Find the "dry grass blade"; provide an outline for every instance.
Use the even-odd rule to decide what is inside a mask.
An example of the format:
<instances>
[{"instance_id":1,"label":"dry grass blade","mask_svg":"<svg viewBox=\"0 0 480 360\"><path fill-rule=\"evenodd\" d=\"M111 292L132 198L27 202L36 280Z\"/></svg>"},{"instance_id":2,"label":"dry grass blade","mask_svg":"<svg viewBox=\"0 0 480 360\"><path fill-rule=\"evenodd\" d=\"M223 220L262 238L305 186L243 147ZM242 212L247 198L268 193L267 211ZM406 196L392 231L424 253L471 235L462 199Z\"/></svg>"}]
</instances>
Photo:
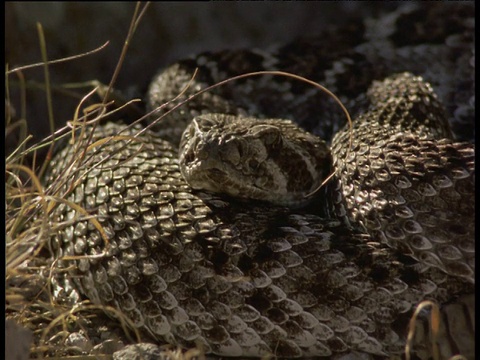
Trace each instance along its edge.
<instances>
[{"instance_id":1,"label":"dry grass blade","mask_svg":"<svg viewBox=\"0 0 480 360\"><path fill-rule=\"evenodd\" d=\"M102 45L90 51L85 52L81 54L76 55L55 60L51 60L46 63L47 65L51 65L66 62L77 59L94 54L104 49L109 43L108 41ZM39 63L31 64L23 66L17 67L13 69L6 71L6 75L10 75L14 73L18 73L27 70L45 65L44 61Z\"/></svg>"},{"instance_id":2,"label":"dry grass blade","mask_svg":"<svg viewBox=\"0 0 480 360\"><path fill-rule=\"evenodd\" d=\"M62 296L53 298L52 278L65 272L69 268L59 268L50 248L50 239L65 227L71 225L73 221L88 221L98 230L107 245L109 241L98 220L80 206L66 199L76 181L81 181L90 167L102 164L91 164L98 150L113 140L127 143L140 140L133 136L113 136L96 142L88 141L88 136L97 123L135 101L131 101L109 112L110 101L90 105L92 96L99 90L94 80L85 84L94 89L81 97L76 92L63 90L81 86L65 84L55 87L50 80L51 66L66 61L74 60L97 52L105 47L108 42L96 49L82 54L51 61L47 59L46 42L41 24L37 25L42 62L9 70L6 65L6 133L20 132L20 138L6 160L6 240L6 317L32 331L34 338L30 355L36 358L50 357L68 359L77 358L112 358L104 355L80 356L69 355L62 335L81 330L88 334L92 329L87 325L103 313L109 314L118 320L121 335L132 342L140 342L140 334L134 330L133 340L129 335L134 327L130 320L118 310L107 307L90 305L86 302L80 302L73 308L66 307L58 301L65 301ZM27 87L43 90L45 95L49 122L53 125L55 112L52 100L52 89L80 99L71 119L61 130L52 131L50 136L39 142L30 145L26 125ZM58 141L65 141L70 134L77 155L50 186L44 187L41 180L53 153L53 148ZM114 77L118 74L129 43L148 5L138 4ZM11 74L18 76L13 85L19 89L21 109L19 119L10 103ZM72 219L61 221L52 221L51 214L60 205L73 209L77 215ZM44 69L43 83L39 84L26 80L22 72L40 66ZM41 170L36 168L37 151L49 149ZM112 77L110 89L115 81Z\"/></svg>"},{"instance_id":3,"label":"dry grass blade","mask_svg":"<svg viewBox=\"0 0 480 360\"><path fill-rule=\"evenodd\" d=\"M411 356L414 334L415 336L415 330L417 318L421 311L428 307L432 308L431 309L431 327L432 335L431 342L432 356L434 360L440 359L440 355L437 342L438 335L440 324L440 311L438 305L434 302L429 300L425 300L420 303L415 310L415 311L410 320L409 324L407 340L405 347L405 354L406 360L410 360Z\"/></svg>"},{"instance_id":4,"label":"dry grass blade","mask_svg":"<svg viewBox=\"0 0 480 360\"><path fill-rule=\"evenodd\" d=\"M138 331L135 327L132 321L125 316L122 312L115 308L108 306L89 305L81 304L73 308L66 312L64 312L51 321L42 333L40 341L40 345L44 345L46 342L46 335L54 329L57 324L63 324L68 317L75 317L78 312L86 311L99 310L108 314L112 316L120 321L122 327L126 334L130 333L132 328L134 332L135 338L130 340L141 342L141 337Z\"/></svg>"},{"instance_id":5,"label":"dry grass blade","mask_svg":"<svg viewBox=\"0 0 480 360\"><path fill-rule=\"evenodd\" d=\"M45 85L45 90L46 100L48 112L48 117L51 133L54 134L55 126L54 114L51 94L52 96L50 81L49 68L48 64L46 44L43 29L40 23L37 23L37 29L39 37L39 40L43 63L44 63ZM43 164L39 172L39 177L42 177L48 165L53 153L54 141L54 137L47 154L46 160Z\"/></svg>"},{"instance_id":6,"label":"dry grass blade","mask_svg":"<svg viewBox=\"0 0 480 360\"><path fill-rule=\"evenodd\" d=\"M132 18L126 39L120 56L109 84L104 98L103 103L105 104L114 85L120 71L131 41L136 30L142 18L150 4L149 2L144 4L143 8L141 8L141 3L137 2Z\"/></svg>"},{"instance_id":7,"label":"dry grass blade","mask_svg":"<svg viewBox=\"0 0 480 360\"><path fill-rule=\"evenodd\" d=\"M9 269L14 269L27 258L32 255L24 249L34 249L39 245L35 242L30 242L27 244L18 244L13 240L21 233L22 229L28 218L28 214L32 213L33 209L39 205L43 211L47 212L47 204L43 187L39 179L31 169L23 165L11 163L6 165L7 175L11 175L10 178L15 180L16 186L11 186L7 188L9 192L7 195L7 200L10 200L12 204L11 209L18 198L20 201L17 216L9 217L6 220L6 228L8 237L11 241L7 243L7 274ZM33 184L35 190L25 188L20 178L14 175L10 170L19 170L27 174ZM43 226L39 229L40 233L45 227ZM13 211L14 215L17 212Z\"/></svg>"},{"instance_id":8,"label":"dry grass blade","mask_svg":"<svg viewBox=\"0 0 480 360\"><path fill-rule=\"evenodd\" d=\"M12 153L8 155L9 158L13 156L14 157L25 148L27 142L31 136L27 136L26 107L26 101L25 80L22 72L17 72L16 74L19 80L20 86L20 107L21 113L19 118L16 118L15 111L11 105L10 84L10 80L8 76L5 77L6 98L5 117L5 123L6 127L5 136L6 139L18 130L19 138L19 143ZM22 158L17 161L23 163L24 159ZM8 65L6 65L7 70L8 72Z\"/></svg>"}]
</instances>

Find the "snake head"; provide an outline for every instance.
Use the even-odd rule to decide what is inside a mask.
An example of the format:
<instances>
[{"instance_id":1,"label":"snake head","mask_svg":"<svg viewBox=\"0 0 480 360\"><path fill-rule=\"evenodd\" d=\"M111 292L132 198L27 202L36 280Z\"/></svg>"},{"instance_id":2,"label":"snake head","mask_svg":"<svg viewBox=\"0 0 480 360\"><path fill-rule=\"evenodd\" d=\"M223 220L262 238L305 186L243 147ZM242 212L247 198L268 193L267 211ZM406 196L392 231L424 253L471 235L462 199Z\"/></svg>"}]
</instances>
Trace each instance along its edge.
<instances>
[{"instance_id":1,"label":"snake head","mask_svg":"<svg viewBox=\"0 0 480 360\"><path fill-rule=\"evenodd\" d=\"M180 167L185 180L194 188L225 194L239 198L260 200L282 205L293 206L302 205L306 202L305 196L315 190L321 183L329 170L330 154L326 144L319 138L306 132L288 120L278 119L258 119L219 114L209 114L196 117L184 132L180 145Z\"/></svg>"}]
</instances>

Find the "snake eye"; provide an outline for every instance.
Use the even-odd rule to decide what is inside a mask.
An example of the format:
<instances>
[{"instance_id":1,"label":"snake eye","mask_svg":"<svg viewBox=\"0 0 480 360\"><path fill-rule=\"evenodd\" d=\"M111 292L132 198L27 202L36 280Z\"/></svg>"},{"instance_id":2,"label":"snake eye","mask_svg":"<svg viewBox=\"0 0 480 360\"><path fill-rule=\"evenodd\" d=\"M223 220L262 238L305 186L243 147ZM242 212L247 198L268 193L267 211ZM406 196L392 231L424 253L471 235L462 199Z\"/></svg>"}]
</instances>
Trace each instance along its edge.
<instances>
[{"instance_id":1,"label":"snake eye","mask_svg":"<svg viewBox=\"0 0 480 360\"><path fill-rule=\"evenodd\" d=\"M209 142L200 142L196 147L195 153L196 155L195 156L200 160L205 160L209 158L215 157L216 149L216 144Z\"/></svg>"},{"instance_id":2,"label":"snake eye","mask_svg":"<svg viewBox=\"0 0 480 360\"><path fill-rule=\"evenodd\" d=\"M232 164L236 166L240 163L242 156L242 150L237 141L232 140L225 143L220 147L219 151L223 160Z\"/></svg>"},{"instance_id":3,"label":"snake eye","mask_svg":"<svg viewBox=\"0 0 480 360\"><path fill-rule=\"evenodd\" d=\"M187 153L184 158L186 163L189 163L193 161L194 159L194 157L193 152L187 152Z\"/></svg>"}]
</instances>

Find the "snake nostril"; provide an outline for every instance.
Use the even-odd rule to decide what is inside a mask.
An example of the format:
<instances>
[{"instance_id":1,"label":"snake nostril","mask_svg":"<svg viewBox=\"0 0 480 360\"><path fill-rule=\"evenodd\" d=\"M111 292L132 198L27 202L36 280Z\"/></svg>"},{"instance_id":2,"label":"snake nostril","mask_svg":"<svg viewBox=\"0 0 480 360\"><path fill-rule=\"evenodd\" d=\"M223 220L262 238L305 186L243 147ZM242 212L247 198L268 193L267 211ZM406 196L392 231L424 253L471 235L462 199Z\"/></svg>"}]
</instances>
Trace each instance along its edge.
<instances>
[{"instance_id":1,"label":"snake nostril","mask_svg":"<svg viewBox=\"0 0 480 360\"><path fill-rule=\"evenodd\" d=\"M194 161L195 157L194 153L192 152L194 151L188 151L184 156L184 162L188 164L192 163Z\"/></svg>"}]
</instances>

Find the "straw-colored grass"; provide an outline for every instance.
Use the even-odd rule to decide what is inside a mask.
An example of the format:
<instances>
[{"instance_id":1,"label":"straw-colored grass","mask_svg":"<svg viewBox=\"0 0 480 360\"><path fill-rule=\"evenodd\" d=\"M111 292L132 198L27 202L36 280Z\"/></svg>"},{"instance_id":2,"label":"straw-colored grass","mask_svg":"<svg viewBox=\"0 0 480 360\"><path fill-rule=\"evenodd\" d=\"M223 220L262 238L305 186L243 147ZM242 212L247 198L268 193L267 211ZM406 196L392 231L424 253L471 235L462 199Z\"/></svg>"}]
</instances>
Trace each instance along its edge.
<instances>
[{"instance_id":1,"label":"straw-colored grass","mask_svg":"<svg viewBox=\"0 0 480 360\"><path fill-rule=\"evenodd\" d=\"M118 339L119 346L128 340L139 341L141 337L127 328L129 320L115 309L93 305L87 300L72 302L72 298L62 293L56 293L51 280L63 276L67 270L58 266L50 241L55 234L69 224L53 222L51 216L59 204L64 203L69 189L65 187L65 180L75 174L67 173L46 188L42 180L57 141L65 141L76 132L72 130L80 128L86 129L112 114L110 99L115 81L136 27L147 7L138 3L120 59L110 84L103 86L94 81L78 84L53 85L50 81L50 68L59 62L73 60L100 51L105 45L92 51L72 57L50 61L47 57L46 44L41 24L37 25L42 62L13 69L6 68L6 101L5 124L6 135L9 140L15 137L16 145L8 144L6 160L6 220L6 318L13 321L26 330L7 337L7 341L24 342L24 349L30 347L30 358L76 358L99 341L89 337L100 337L107 326ZM32 145L32 136L28 134L26 114L28 101L26 89L30 86L40 87L44 92L52 135ZM72 117L67 126L59 130L54 129L55 110L51 99L55 91L65 91L80 100L76 109L72 109ZM28 71L36 67L44 67L44 84L34 84L28 81ZM83 343L73 341L72 333L82 333L87 341ZM89 215L76 204L66 203L84 216ZM83 358L107 358L100 348L94 357ZM91 89L86 95L78 91L86 86ZM13 91L21 97L18 102L11 98ZM68 171L81 171L81 167L72 166ZM100 223L91 217L92 222L101 230ZM104 315L105 312L120 321L114 321ZM13 349L7 356L17 356ZM105 95L95 99L96 94ZM23 333L23 340L17 337ZM26 356L23 350L19 356ZM79 148L79 152L86 150Z\"/></svg>"}]
</instances>

